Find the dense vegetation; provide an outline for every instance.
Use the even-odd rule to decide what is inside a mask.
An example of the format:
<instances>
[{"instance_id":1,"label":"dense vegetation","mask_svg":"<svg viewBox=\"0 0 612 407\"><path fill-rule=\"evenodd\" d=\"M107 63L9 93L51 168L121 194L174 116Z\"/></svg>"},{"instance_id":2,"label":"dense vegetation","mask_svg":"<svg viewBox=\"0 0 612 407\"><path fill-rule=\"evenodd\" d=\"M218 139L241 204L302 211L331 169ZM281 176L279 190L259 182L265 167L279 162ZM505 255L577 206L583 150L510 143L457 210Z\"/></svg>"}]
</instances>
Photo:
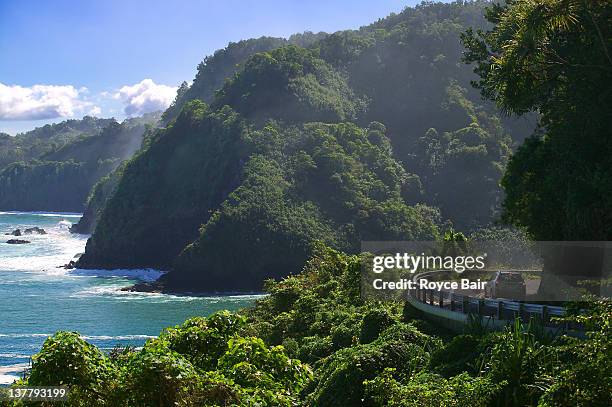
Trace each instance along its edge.
<instances>
[{"instance_id":1,"label":"dense vegetation","mask_svg":"<svg viewBox=\"0 0 612 407\"><path fill-rule=\"evenodd\" d=\"M21 133L14 137L4 134L0 134L0 168L4 167L10 163L38 158L63 146L81 137L85 137L97 134L114 120L110 119L100 119L88 116L84 116L82 120L67 120L60 123L47 125L40 127L28 132Z\"/></svg>"},{"instance_id":2,"label":"dense vegetation","mask_svg":"<svg viewBox=\"0 0 612 407\"><path fill-rule=\"evenodd\" d=\"M507 196L503 204L505 220L526 229L535 240L606 241L612 239L612 120L612 44L612 4L608 2L591 2L556 0L546 1L523 0L490 7L486 17L495 24L491 30L484 32L469 31L463 38L467 48L466 61L475 63L480 80L476 83L483 95L495 101L502 110L519 115L536 109L540 114L539 131L525 141L510 161L502 181ZM577 274L602 277L603 254L577 247L570 252L564 250L564 260L555 262L547 260L544 271L572 278Z\"/></svg>"},{"instance_id":3,"label":"dense vegetation","mask_svg":"<svg viewBox=\"0 0 612 407\"><path fill-rule=\"evenodd\" d=\"M612 377L610 372L612 339L610 302L594 302L589 311L568 318L580 321L587 328L586 339L548 335L534 323L523 325L519 322L501 332L488 333L476 325L459 336L442 331L423 321L409 304L365 302L359 295L361 258L318 246L302 273L266 285L269 295L257 301L255 306L238 314L221 312L207 318L195 317L178 326L164 330L159 337L148 341L141 350L117 348L107 354L82 340L77 333L59 332L46 340L40 353L34 356L32 372L22 385L71 385L71 394L66 406L126 406L135 407L174 406L432 406L606 406L610 405Z\"/></svg>"},{"instance_id":4,"label":"dense vegetation","mask_svg":"<svg viewBox=\"0 0 612 407\"><path fill-rule=\"evenodd\" d=\"M317 239L344 251L358 253L360 240L435 238L442 223L470 231L489 224L498 217L501 199L500 181L513 144L526 136L526 126L497 116L493 104L483 104L478 93L468 86L474 75L461 61L460 33L470 26L484 26L483 3L422 4L357 30L340 32L329 35L307 33L284 41L265 37L232 44L202 62L192 86L182 86L173 105L163 114L167 126L153 134L144 149L121 170L96 187L83 224L97 226L78 265L85 267L155 267L172 270L159 288L174 290L260 289L263 279L298 272Z\"/></svg>"},{"instance_id":5,"label":"dense vegetation","mask_svg":"<svg viewBox=\"0 0 612 407\"><path fill-rule=\"evenodd\" d=\"M406 303L365 301L360 295L360 275L365 255L345 254L327 246L358 253L360 240L439 238L440 216L468 229L488 223L495 214L499 193L496 187L510 153L509 125L473 99L454 58L453 42L464 27L480 25L481 3L426 4L360 29L319 37L305 49L293 44L249 57L207 104L200 100L185 101L165 128L153 132L138 155L98 185L90 203L101 216L82 262L86 265L170 265L174 268L161 282L171 289L249 289L262 279L291 273L309 257L301 273L264 283L267 295L239 314L225 312L191 319L147 342L142 349L116 349L107 354L82 340L77 333L60 332L46 341L23 385L72 385L69 406L517 406L608 406L612 404L612 308L610 299L573 304L564 320L582 325L585 337L577 338L546 332L538 321L516 321L501 332L491 332L475 321L459 336L428 323L418 311ZM467 61L475 62L481 91L510 113L540 112L540 128L511 158L502 182L507 192L504 217L539 239L607 239L610 228L610 71L610 2L517 0L488 8L489 30L464 34ZM520 232L493 227L476 229L470 236L524 239ZM447 112L437 123L427 115ZM200 79L215 71L207 64ZM449 231L451 240L464 235ZM186 87L177 99L188 98Z\"/></svg>"},{"instance_id":6,"label":"dense vegetation","mask_svg":"<svg viewBox=\"0 0 612 407\"><path fill-rule=\"evenodd\" d=\"M141 145L146 126L154 123L159 119L159 115L151 114L140 118L128 119L121 124L111 119L99 119L86 117L81 120L70 120L57 124L44 126L29 132L6 138L7 146L2 147L2 154L6 153L5 167L0 166L0 210L9 210L38 211L37 210L82 212L85 207L86 200L94 184L113 170L124 160L129 159ZM13 161L8 164L8 157Z\"/></svg>"},{"instance_id":7,"label":"dense vegetation","mask_svg":"<svg viewBox=\"0 0 612 407\"><path fill-rule=\"evenodd\" d=\"M476 63L476 72L482 77L477 84L484 95L496 101L501 109L518 115L537 109L540 113L540 131L528 139L513 157L503 180L507 196L504 205L506 219L527 228L537 240L609 240L612 236L612 174L611 125L612 99L612 63L610 39L612 35L612 8L609 2L549 1L522 0L513 2L509 7L495 6L488 10L487 19L496 23L494 29L476 34L471 31L463 38L469 50L467 61Z\"/></svg>"},{"instance_id":8,"label":"dense vegetation","mask_svg":"<svg viewBox=\"0 0 612 407\"><path fill-rule=\"evenodd\" d=\"M117 167L113 171L102 177L94 184L88 197L83 215L78 222L70 227L70 231L74 233L87 234L91 234L95 228L101 212L106 204L109 197L113 194L121 176L123 169L127 162L125 161Z\"/></svg>"},{"instance_id":9,"label":"dense vegetation","mask_svg":"<svg viewBox=\"0 0 612 407\"><path fill-rule=\"evenodd\" d=\"M33 160L26 162L17 162L9 165L0 172L0 209L7 210L38 211L42 210L55 211L69 211L78 212L82 210L86 199L92 186L97 180L111 171L117 166L117 160L108 159L90 162L77 162L73 160L61 161L45 161Z\"/></svg>"},{"instance_id":10,"label":"dense vegetation","mask_svg":"<svg viewBox=\"0 0 612 407\"><path fill-rule=\"evenodd\" d=\"M176 259L175 272L164 281L172 289L203 287L207 289L257 289L265 277L278 277L290 270L299 270L315 241L320 240L349 251L358 251L360 239L431 239L437 236L437 211L422 205L411 207L403 203L402 196L418 193L419 186L390 155L390 144L380 123L373 123L365 130L351 123L325 124L317 122L288 127L272 121L258 131L248 127L238 114L228 107L216 111L201 102L194 101L184 108L174 124L154 135L149 146L128 163L112 197L108 202L80 263L90 266L104 265L141 267L146 266L169 267ZM240 246L236 246L236 236L242 236ZM198 169L198 177L191 176L194 167ZM236 250L250 255L235 256ZM167 208L175 208L169 217ZM283 256L273 255L280 250Z\"/></svg>"},{"instance_id":11,"label":"dense vegetation","mask_svg":"<svg viewBox=\"0 0 612 407\"><path fill-rule=\"evenodd\" d=\"M269 37L262 37L255 39L250 39L228 44L226 48L218 50L212 55L205 58L197 67L197 73L192 85L190 87L185 81L179 88L175 101L164 113L162 118L165 123L169 123L177 117L183 105L190 100L198 99L210 104L214 99L215 92L223 86L226 79L232 77L238 70L241 64L254 54L267 51L287 45L298 45L303 47L308 46L318 39L325 37L328 34L322 33L315 34L308 32L292 35L289 39Z\"/></svg>"}]
</instances>

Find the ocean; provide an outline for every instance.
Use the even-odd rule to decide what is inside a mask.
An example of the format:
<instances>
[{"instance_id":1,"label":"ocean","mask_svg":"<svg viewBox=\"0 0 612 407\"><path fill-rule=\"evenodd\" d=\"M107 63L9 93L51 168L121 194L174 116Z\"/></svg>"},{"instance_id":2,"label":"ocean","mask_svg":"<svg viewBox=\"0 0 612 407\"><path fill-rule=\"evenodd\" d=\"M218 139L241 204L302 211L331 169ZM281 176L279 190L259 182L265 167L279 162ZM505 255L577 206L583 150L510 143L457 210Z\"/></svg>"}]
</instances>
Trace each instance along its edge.
<instances>
[{"instance_id":1,"label":"ocean","mask_svg":"<svg viewBox=\"0 0 612 407\"><path fill-rule=\"evenodd\" d=\"M126 292L119 289L140 280L155 280L162 272L155 270L67 270L60 267L84 251L87 236L72 234L67 229L80 219L81 214L0 212L0 384L11 384L27 367L31 356L39 351L46 338L59 330L77 331L89 342L105 350L109 350L118 345L142 346L147 339L154 337L165 327L176 325L193 316L205 316L223 309L236 310L252 304L258 295L200 297ZM47 235L8 236L4 233L35 226L46 229ZM30 244L12 245L5 242L12 238L29 240Z\"/></svg>"}]
</instances>

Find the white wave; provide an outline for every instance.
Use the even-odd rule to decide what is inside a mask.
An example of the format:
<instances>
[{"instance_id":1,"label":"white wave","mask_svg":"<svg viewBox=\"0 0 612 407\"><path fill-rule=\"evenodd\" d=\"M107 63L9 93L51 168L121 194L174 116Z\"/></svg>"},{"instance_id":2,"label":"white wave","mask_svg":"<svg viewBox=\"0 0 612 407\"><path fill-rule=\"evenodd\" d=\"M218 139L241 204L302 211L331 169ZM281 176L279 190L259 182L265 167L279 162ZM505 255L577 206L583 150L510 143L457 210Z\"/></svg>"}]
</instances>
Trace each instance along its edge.
<instances>
[{"instance_id":1,"label":"white wave","mask_svg":"<svg viewBox=\"0 0 612 407\"><path fill-rule=\"evenodd\" d=\"M20 377L12 375L4 374L0 374L0 384L3 385L8 385L12 384L16 381L20 379Z\"/></svg>"},{"instance_id":2,"label":"white wave","mask_svg":"<svg viewBox=\"0 0 612 407\"><path fill-rule=\"evenodd\" d=\"M130 335L118 335L114 336L104 335L81 335L81 338L87 340L130 340L149 339L157 337L155 336L140 334L132 334ZM47 337L52 336L52 334L34 333L23 334L15 333L10 334L0 334L0 337L10 338L14 339L25 338ZM17 358L24 357L29 357L28 355L24 355L8 353L0 353L0 357L13 357Z\"/></svg>"},{"instance_id":3,"label":"white wave","mask_svg":"<svg viewBox=\"0 0 612 407\"><path fill-rule=\"evenodd\" d=\"M11 211L0 211L0 215L33 215L47 217L63 217L78 218L82 217L82 213L66 212L33 212Z\"/></svg>"},{"instance_id":4,"label":"white wave","mask_svg":"<svg viewBox=\"0 0 612 407\"><path fill-rule=\"evenodd\" d=\"M136 340L149 339L156 338L156 336L148 335L119 335L115 336L97 335L82 335L81 338L85 340Z\"/></svg>"},{"instance_id":5,"label":"white wave","mask_svg":"<svg viewBox=\"0 0 612 407\"><path fill-rule=\"evenodd\" d=\"M151 303L159 303L182 302L204 301L208 304L218 304L216 303L226 304L229 302L241 302L246 300L251 301L260 299L266 296L266 294L247 294L225 295L184 295L169 294L152 292L144 292L124 291L125 284L118 282L115 284L103 285L86 289L72 295L72 297L103 296L111 296L121 298L122 300L137 301L145 301Z\"/></svg>"},{"instance_id":6,"label":"white wave","mask_svg":"<svg viewBox=\"0 0 612 407\"><path fill-rule=\"evenodd\" d=\"M69 262L71 258L64 255L50 255L48 256L32 257L28 256L24 256L4 258L0 259L0 271L15 271L38 272L44 272L51 275L57 275L66 274L66 270L59 267Z\"/></svg>"},{"instance_id":7,"label":"white wave","mask_svg":"<svg viewBox=\"0 0 612 407\"><path fill-rule=\"evenodd\" d=\"M9 334L0 334L0 338L4 337L9 338L27 338L42 337L46 337L51 336L51 334L39 333L30 333L26 334L18 333L13 333Z\"/></svg>"},{"instance_id":8,"label":"white wave","mask_svg":"<svg viewBox=\"0 0 612 407\"><path fill-rule=\"evenodd\" d=\"M60 227L62 229L68 229L72 226L72 222L65 220L61 220L63 221L58 222L58 227Z\"/></svg>"},{"instance_id":9,"label":"white wave","mask_svg":"<svg viewBox=\"0 0 612 407\"><path fill-rule=\"evenodd\" d=\"M0 358L19 359L29 358L31 356L29 355L22 354L8 353L0 353Z\"/></svg>"},{"instance_id":10,"label":"white wave","mask_svg":"<svg viewBox=\"0 0 612 407\"><path fill-rule=\"evenodd\" d=\"M86 289L72 295L74 297L109 296L115 297L124 301L145 301L152 304L156 303L181 302L185 302L198 301L202 299L201 297L189 296L179 296L167 294L148 292L143 292L125 291L121 289L127 285L119 282L112 285L104 285Z\"/></svg>"},{"instance_id":11,"label":"white wave","mask_svg":"<svg viewBox=\"0 0 612 407\"><path fill-rule=\"evenodd\" d=\"M8 365L4 366L0 366L0 385L4 385L11 384L20 378L20 376L25 370L29 368L29 365L26 363L20 363L18 364Z\"/></svg>"},{"instance_id":12,"label":"white wave","mask_svg":"<svg viewBox=\"0 0 612 407\"><path fill-rule=\"evenodd\" d=\"M52 334L36 333L32 333L30 334L0 334L0 337L19 338L42 337L47 337L51 335Z\"/></svg>"},{"instance_id":13,"label":"white wave","mask_svg":"<svg viewBox=\"0 0 612 407\"><path fill-rule=\"evenodd\" d=\"M91 287L77 292L71 295L71 297L76 298L88 297L95 296L124 296L129 295L129 292L120 290L124 287L129 284L129 283L124 280L118 280L120 281L115 281L111 284L106 284L98 286Z\"/></svg>"},{"instance_id":14,"label":"white wave","mask_svg":"<svg viewBox=\"0 0 612 407\"><path fill-rule=\"evenodd\" d=\"M48 228L46 235L28 235L27 240L31 241L31 244L12 247L7 251L0 254L0 270L16 271L44 272L48 274L65 274L66 270L58 268L74 259L76 255L84 251L87 239L87 236L69 234L68 229L56 228Z\"/></svg>"},{"instance_id":15,"label":"white wave","mask_svg":"<svg viewBox=\"0 0 612 407\"><path fill-rule=\"evenodd\" d=\"M122 277L122 278L138 280L148 282L156 281L165 272L153 269L114 269L110 270L96 269L74 269L69 272L69 274L79 276L109 277Z\"/></svg>"}]
</instances>

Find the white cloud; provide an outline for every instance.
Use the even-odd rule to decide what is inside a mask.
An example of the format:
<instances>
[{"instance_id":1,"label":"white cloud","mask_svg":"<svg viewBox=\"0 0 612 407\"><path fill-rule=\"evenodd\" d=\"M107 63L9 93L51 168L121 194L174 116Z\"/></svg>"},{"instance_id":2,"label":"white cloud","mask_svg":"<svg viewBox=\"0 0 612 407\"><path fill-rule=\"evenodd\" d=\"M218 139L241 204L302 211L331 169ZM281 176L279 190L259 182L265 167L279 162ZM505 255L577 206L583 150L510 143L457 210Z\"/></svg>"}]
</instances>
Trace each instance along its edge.
<instances>
[{"instance_id":1,"label":"white cloud","mask_svg":"<svg viewBox=\"0 0 612 407\"><path fill-rule=\"evenodd\" d=\"M97 106L93 106L88 112L87 114L90 116L96 117L100 117L101 113L101 108Z\"/></svg>"},{"instance_id":2,"label":"white cloud","mask_svg":"<svg viewBox=\"0 0 612 407\"><path fill-rule=\"evenodd\" d=\"M5 85L0 82L0 120L33 120L52 119L62 117L73 117L77 113L87 110L100 113L100 108L85 99L83 95L89 91L85 88L76 88L71 85L34 85L30 87L24 87L17 85Z\"/></svg>"},{"instance_id":3,"label":"white cloud","mask_svg":"<svg viewBox=\"0 0 612 407\"><path fill-rule=\"evenodd\" d=\"M124 111L127 116L135 116L150 112L163 110L171 104L176 95L177 87L173 87L164 85L156 84L152 79L145 79L138 83L130 86L128 85L122 87L114 95L115 99L119 99L125 104Z\"/></svg>"}]
</instances>

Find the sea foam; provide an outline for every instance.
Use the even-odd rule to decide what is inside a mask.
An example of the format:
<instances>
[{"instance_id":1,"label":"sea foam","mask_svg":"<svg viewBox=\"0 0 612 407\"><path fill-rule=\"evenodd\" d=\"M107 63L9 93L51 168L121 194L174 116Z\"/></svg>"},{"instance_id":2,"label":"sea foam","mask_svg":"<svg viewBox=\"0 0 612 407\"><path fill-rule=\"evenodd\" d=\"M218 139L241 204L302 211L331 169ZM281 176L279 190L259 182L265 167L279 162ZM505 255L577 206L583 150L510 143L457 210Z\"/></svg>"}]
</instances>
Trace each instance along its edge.
<instances>
[{"instance_id":1,"label":"sea foam","mask_svg":"<svg viewBox=\"0 0 612 407\"><path fill-rule=\"evenodd\" d=\"M149 282L157 280L165 272L153 269L113 269L109 270L99 269L75 269L70 271L70 274L76 276L112 277L118 277Z\"/></svg>"}]
</instances>

